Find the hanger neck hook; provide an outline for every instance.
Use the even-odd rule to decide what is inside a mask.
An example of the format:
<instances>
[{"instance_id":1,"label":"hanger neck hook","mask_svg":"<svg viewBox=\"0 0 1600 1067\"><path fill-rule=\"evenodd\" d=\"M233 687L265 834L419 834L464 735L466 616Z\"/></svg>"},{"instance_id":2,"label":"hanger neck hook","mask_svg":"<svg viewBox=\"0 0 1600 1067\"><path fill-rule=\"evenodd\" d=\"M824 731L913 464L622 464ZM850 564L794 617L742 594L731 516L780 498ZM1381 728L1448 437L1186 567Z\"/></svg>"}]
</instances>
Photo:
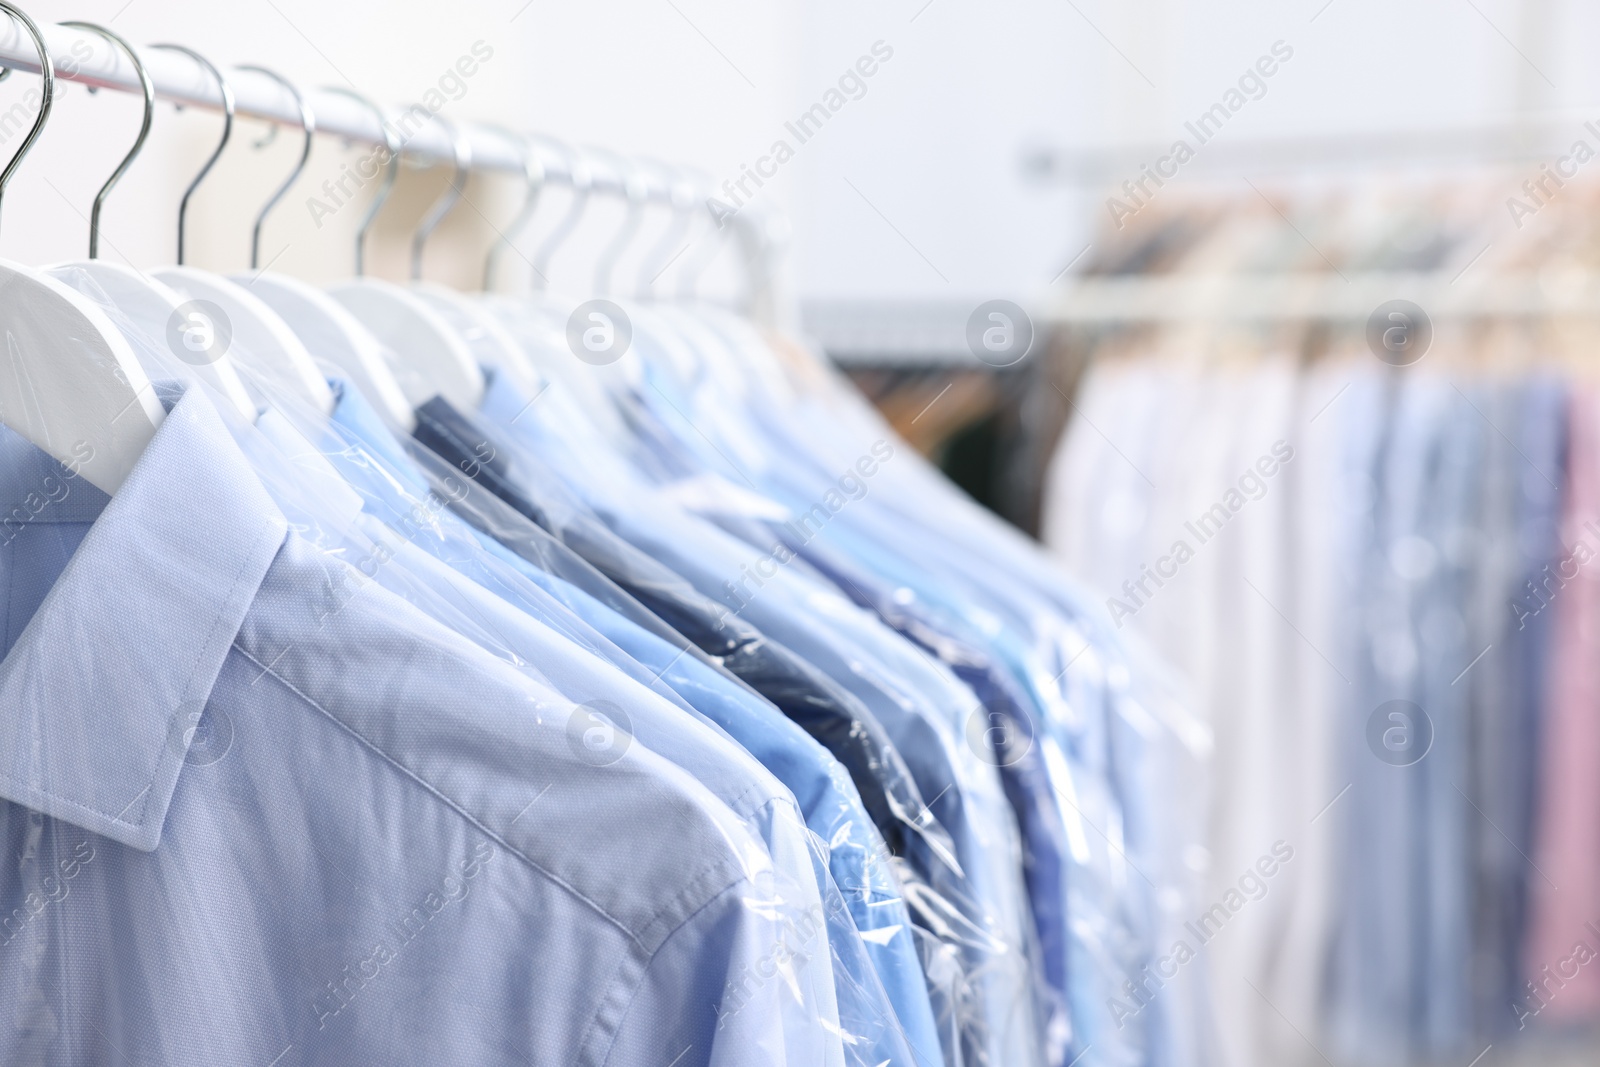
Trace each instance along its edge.
<instances>
[{"instance_id":1,"label":"hanger neck hook","mask_svg":"<svg viewBox=\"0 0 1600 1067\"><path fill-rule=\"evenodd\" d=\"M383 177L371 203L356 230L354 256L354 275L359 278L365 274L364 246L366 238L376 218L384 205L396 182L399 166L400 140L378 105L368 98L348 88L333 86L324 88L323 92L342 95L354 100L372 112L383 141ZM358 166L358 173L363 169Z\"/></svg>"},{"instance_id":2,"label":"hanger neck hook","mask_svg":"<svg viewBox=\"0 0 1600 1067\"><path fill-rule=\"evenodd\" d=\"M505 251L512 248L515 236L523 230L535 214L546 177L545 168L532 143L524 138L521 143L526 189L523 203L518 213L490 249L485 258L483 287L486 292L493 292L498 264Z\"/></svg>"},{"instance_id":3,"label":"hanger neck hook","mask_svg":"<svg viewBox=\"0 0 1600 1067\"><path fill-rule=\"evenodd\" d=\"M753 212L741 213L733 219L732 226L743 254L745 279L747 288L744 301L744 315L760 323L771 325L776 315L774 274L781 245L787 236L784 220L768 210L759 209Z\"/></svg>"},{"instance_id":4,"label":"hanger neck hook","mask_svg":"<svg viewBox=\"0 0 1600 1067\"><path fill-rule=\"evenodd\" d=\"M142 150L151 127L154 108L155 94L153 82L134 49L123 37L102 26L84 21L64 21L60 25L86 30L99 35L127 54L137 74L142 90L144 105L142 125L134 144L98 192L94 200L90 218L89 255L90 260L98 258L100 219L104 202L111 191Z\"/></svg>"},{"instance_id":5,"label":"hanger neck hook","mask_svg":"<svg viewBox=\"0 0 1600 1067\"><path fill-rule=\"evenodd\" d=\"M595 266L594 291L602 296L610 295L612 270L640 229L649 196L649 188L643 169L636 165L622 162L623 172L620 176L622 189L628 208L624 221L612 240L601 253Z\"/></svg>"},{"instance_id":6,"label":"hanger neck hook","mask_svg":"<svg viewBox=\"0 0 1600 1067\"><path fill-rule=\"evenodd\" d=\"M711 226L705 250L698 257L686 263L679 273L679 300L688 303L698 300L698 282L710 266L721 254L733 232L733 226L724 218L720 218L712 208L707 207L704 211L695 211L693 216L704 216Z\"/></svg>"},{"instance_id":7,"label":"hanger neck hook","mask_svg":"<svg viewBox=\"0 0 1600 1067\"><path fill-rule=\"evenodd\" d=\"M178 221L176 263L181 266L185 263L186 237L186 215L192 196L220 157L231 137L235 114L235 99L231 86L214 65L197 51L180 44L159 43L148 46L153 49L176 51L189 57L207 73L217 86L221 96L225 119L220 140L211 154L186 189L180 202Z\"/></svg>"},{"instance_id":8,"label":"hanger neck hook","mask_svg":"<svg viewBox=\"0 0 1600 1067\"><path fill-rule=\"evenodd\" d=\"M695 204L693 184L683 175L666 169L664 176L668 184L668 195L673 214L671 222L661 235L656 244L644 257L640 264L637 282L639 297L645 300L653 299L653 292L656 281L689 247L682 243L692 224Z\"/></svg>"},{"instance_id":9,"label":"hanger neck hook","mask_svg":"<svg viewBox=\"0 0 1600 1067\"><path fill-rule=\"evenodd\" d=\"M303 146L298 162L288 177L262 208L256 219L252 232L250 268L255 271L259 267L261 234L267 216L298 178L306 166L311 150L316 127L314 115L308 103L296 87L284 77L264 67L253 65L241 65L235 69L261 74L276 82L290 94L299 112L303 135Z\"/></svg>"},{"instance_id":10,"label":"hanger neck hook","mask_svg":"<svg viewBox=\"0 0 1600 1067\"><path fill-rule=\"evenodd\" d=\"M585 211L593 186L593 171L580 152L572 151L569 155L568 173L572 194L572 198L565 216L536 251L532 263L532 284L536 291L548 289L549 265L555 253L577 228Z\"/></svg>"},{"instance_id":11,"label":"hanger neck hook","mask_svg":"<svg viewBox=\"0 0 1600 1067\"><path fill-rule=\"evenodd\" d=\"M0 200L3 200L4 191L19 165L29 152L48 120L52 106L55 77L52 61L41 32L35 22L23 11L7 0L0 0L0 10L20 22L34 44L38 55L42 85L41 102L34 122L23 139L17 151L0 172Z\"/></svg>"},{"instance_id":12,"label":"hanger neck hook","mask_svg":"<svg viewBox=\"0 0 1600 1067\"><path fill-rule=\"evenodd\" d=\"M437 115L433 118L442 125L451 140L455 169L448 186L423 219L413 237L411 251L411 276L413 281L421 281L423 254L426 242L443 219L461 198L472 163L470 143L455 124Z\"/></svg>"}]
</instances>

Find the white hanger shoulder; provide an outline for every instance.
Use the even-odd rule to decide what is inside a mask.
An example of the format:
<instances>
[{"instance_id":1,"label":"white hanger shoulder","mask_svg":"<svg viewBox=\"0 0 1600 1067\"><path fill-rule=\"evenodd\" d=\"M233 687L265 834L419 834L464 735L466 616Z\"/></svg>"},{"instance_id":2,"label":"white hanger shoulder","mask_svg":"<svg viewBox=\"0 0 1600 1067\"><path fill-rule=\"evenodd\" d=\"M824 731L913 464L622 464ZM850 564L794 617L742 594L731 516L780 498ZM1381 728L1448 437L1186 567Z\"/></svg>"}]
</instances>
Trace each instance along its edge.
<instances>
[{"instance_id":1,"label":"white hanger shoulder","mask_svg":"<svg viewBox=\"0 0 1600 1067\"><path fill-rule=\"evenodd\" d=\"M389 362L393 357L378 338L338 302L319 288L286 276L264 273L250 279L245 275L233 275L236 282L252 281L251 291L283 319L315 355L335 365L399 427L409 432L415 422L414 405L407 397Z\"/></svg>"},{"instance_id":2,"label":"white hanger shoulder","mask_svg":"<svg viewBox=\"0 0 1600 1067\"><path fill-rule=\"evenodd\" d=\"M0 374L0 421L108 494L115 494L164 419L164 410L127 342L99 306L59 281L22 265L0 260L0 326L5 346L5 372Z\"/></svg>"},{"instance_id":3,"label":"white hanger shoulder","mask_svg":"<svg viewBox=\"0 0 1600 1067\"><path fill-rule=\"evenodd\" d=\"M485 389L484 378L470 347L447 320L414 293L391 283L360 277L331 287L329 293L397 354L402 363L457 408L471 412L478 407Z\"/></svg>"},{"instance_id":4,"label":"white hanger shoulder","mask_svg":"<svg viewBox=\"0 0 1600 1067\"><path fill-rule=\"evenodd\" d=\"M470 297L456 291L432 283L416 283L411 290L443 317L465 340L479 365L493 368L510 376L522 391L531 396L543 390L548 382L518 340L483 306Z\"/></svg>"},{"instance_id":5,"label":"white hanger shoulder","mask_svg":"<svg viewBox=\"0 0 1600 1067\"><path fill-rule=\"evenodd\" d=\"M332 412L334 396L307 348L294 332L270 307L244 287L216 274L190 267L168 267L153 272L156 278L190 299L208 301L217 305L227 317L226 327L231 331L231 351L235 359L325 413Z\"/></svg>"},{"instance_id":6,"label":"white hanger shoulder","mask_svg":"<svg viewBox=\"0 0 1600 1067\"><path fill-rule=\"evenodd\" d=\"M194 368L195 375L221 394L247 420L254 422L257 409L225 352L208 352L206 344L193 341L199 334L191 320L181 319L184 298L166 285L127 266L102 260L86 260L63 263L45 269L45 273L95 300L107 299L151 345L165 345L173 355Z\"/></svg>"}]
</instances>

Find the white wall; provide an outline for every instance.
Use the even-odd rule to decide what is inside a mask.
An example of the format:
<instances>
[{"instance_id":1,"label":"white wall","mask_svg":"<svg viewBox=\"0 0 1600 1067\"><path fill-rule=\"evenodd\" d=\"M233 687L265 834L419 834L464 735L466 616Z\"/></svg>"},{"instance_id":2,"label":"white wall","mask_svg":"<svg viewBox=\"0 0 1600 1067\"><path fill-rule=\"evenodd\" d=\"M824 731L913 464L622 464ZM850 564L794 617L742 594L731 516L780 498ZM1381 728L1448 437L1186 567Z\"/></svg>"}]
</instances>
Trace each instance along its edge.
<instances>
[{"instance_id":1,"label":"white wall","mask_svg":"<svg viewBox=\"0 0 1600 1067\"><path fill-rule=\"evenodd\" d=\"M1045 284L1082 249L1105 218L1106 190L1074 190L1023 179L1018 158L1033 149L1168 144L1279 39L1295 53L1212 145L1272 138L1477 126L1573 109L1595 102L1600 80L1584 42L1594 41L1600 9L1572 0L1331 0L1065 0L1059 3L1006 0L988 5L936 0L911 25L903 17L924 1L893 5L811 4L806 67L818 81L855 42L877 34L896 41L898 66L803 165L799 218L801 292L837 296L871 293L925 297L1028 293ZM844 183L848 177L893 224L893 230ZM1225 180L1247 193L1237 173Z\"/></svg>"}]
</instances>

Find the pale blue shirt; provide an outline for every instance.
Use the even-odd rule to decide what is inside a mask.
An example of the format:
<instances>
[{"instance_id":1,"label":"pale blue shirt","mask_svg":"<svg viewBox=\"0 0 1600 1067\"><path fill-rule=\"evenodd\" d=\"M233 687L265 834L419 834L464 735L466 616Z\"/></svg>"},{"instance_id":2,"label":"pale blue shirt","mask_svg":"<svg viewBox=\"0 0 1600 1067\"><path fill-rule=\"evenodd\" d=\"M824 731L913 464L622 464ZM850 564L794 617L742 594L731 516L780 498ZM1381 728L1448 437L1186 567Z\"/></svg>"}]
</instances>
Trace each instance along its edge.
<instances>
[{"instance_id":1,"label":"pale blue shirt","mask_svg":"<svg viewBox=\"0 0 1600 1067\"><path fill-rule=\"evenodd\" d=\"M571 702L441 627L292 533L204 397L192 388L174 407L113 500L8 432L0 432L0 511L28 516L0 545L7 651L0 670L0 998L0 1062L19 1065L100 1062L313 1064L761 1064L837 1062L829 1041L792 1024L790 973L818 927L771 910L772 864L741 822L690 775L636 742L602 765Z\"/></svg>"},{"instance_id":2,"label":"pale blue shirt","mask_svg":"<svg viewBox=\"0 0 1600 1067\"><path fill-rule=\"evenodd\" d=\"M480 545L449 512L440 512L425 523L400 523L411 532L407 547L432 554L461 573L451 575L432 560L407 558L407 565L435 585L449 589L449 602L467 608L480 633L513 661L534 667L571 699L623 701L632 709L632 736L689 770L747 821L786 871L790 897L823 904L838 986L837 1007L831 990L813 989L805 999L843 1029L849 1063L935 1066L941 1058L905 908L881 855L883 847L842 769L817 743L754 692L548 574L538 571L485 537ZM360 440L360 450L335 440L326 446L328 457L363 494L368 507L394 521L412 509L401 487L426 500L425 481L355 389L334 381L336 425ZM571 608L567 629L582 628L586 648L568 647L535 620ZM618 676L618 666L642 667L654 693L630 691L639 678ZM808 824L820 837L816 856L807 855L802 832ZM815 981L829 976L824 958L800 977ZM451 500L466 500L472 485L446 485ZM661 697L683 702L678 710L659 705ZM785 783L799 793L803 819ZM562 600L533 602L547 591Z\"/></svg>"}]
</instances>

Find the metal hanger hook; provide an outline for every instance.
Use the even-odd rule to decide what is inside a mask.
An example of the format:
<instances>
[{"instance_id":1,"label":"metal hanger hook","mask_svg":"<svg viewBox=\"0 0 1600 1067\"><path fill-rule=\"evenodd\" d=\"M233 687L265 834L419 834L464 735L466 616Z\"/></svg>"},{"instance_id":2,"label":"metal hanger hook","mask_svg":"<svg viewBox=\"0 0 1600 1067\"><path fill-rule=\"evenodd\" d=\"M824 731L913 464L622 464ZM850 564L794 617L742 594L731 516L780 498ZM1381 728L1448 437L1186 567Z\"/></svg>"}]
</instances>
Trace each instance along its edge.
<instances>
[{"instance_id":1,"label":"metal hanger hook","mask_svg":"<svg viewBox=\"0 0 1600 1067\"><path fill-rule=\"evenodd\" d=\"M784 218L770 209L759 209L752 212L741 212L734 219L731 228L740 242L747 290L743 303L745 315L755 321L770 324L774 321L777 311L775 304L775 273L778 255L789 236L788 224Z\"/></svg>"},{"instance_id":2,"label":"metal hanger hook","mask_svg":"<svg viewBox=\"0 0 1600 1067\"><path fill-rule=\"evenodd\" d=\"M218 160L229 141L232 132L235 114L235 98L230 85L213 64L198 52L184 45L169 43L159 43L148 46L153 49L172 50L188 56L207 72L218 87L222 100L225 119L221 137L216 147L188 186L180 202L178 217L177 256L176 261L181 267L185 262L186 214L193 194Z\"/></svg>"},{"instance_id":3,"label":"metal hanger hook","mask_svg":"<svg viewBox=\"0 0 1600 1067\"><path fill-rule=\"evenodd\" d=\"M655 284L662 274L687 251L690 243L682 243L690 231L695 211L695 186L686 174L658 162L653 164L660 170L667 183L669 204L672 210L672 219L654 246L641 261L636 285L640 299L647 300L652 299Z\"/></svg>"},{"instance_id":4,"label":"metal hanger hook","mask_svg":"<svg viewBox=\"0 0 1600 1067\"><path fill-rule=\"evenodd\" d=\"M267 216L298 178L306 166L311 151L315 130L315 117L308 103L296 87L284 77L266 68L255 65L241 65L235 69L261 74L275 81L289 93L294 101L300 114L304 138L301 155L293 171L262 208L255 222L252 233L250 266L253 271L259 267L261 234Z\"/></svg>"},{"instance_id":5,"label":"metal hanger hook","mask_svg":"<svg viewBox=\"0 0 1600 1067\"><path fill-rule=\"evenodd\" d=\"M384 171L383 178L366 213L357 227L355 239L354 275L361 278L365 272L364 247L366 236L393 189L397 178L399 166L400 140L378 106L368 98L350 89L335 86L323 88L324 92L344 95L369 109L377 120L386 155L383 165Z\"/></svg>"},{"instance_id":6,"label":"metal hanger hook","mask_svg":"<svg viewBox=\"0 0 1600 1067\"><path fill-rule=\"evenodd\" d=\"M153 82L134 49L124 38L103 26L83 21L66 21L59 24L96 33L126 53L134 66L141 86L144 102L143 118L140 130L134 144L98 192L93 203L90 219L89 256L90 260L98 258L100 219L105 199L141 151L150 131L154 109L155 93Z\"/></svg>"},{"instance_id":7,"label":"metal hanger hook","mask_svg":"<svg viewBox=\"0 0 1600 1067\"><path fill-rule=\"evenodd\" d=\"M548 288L549 267L552 257L577 228L586 209L593 186L593 171L580 152L568 150L569 165L568 169L572 196L567 212L561 221L547 236L543 244L536 250L532 263L533 272L532 283L535 291Z\"/></svg>"},{"instance_id":8,"label":"metal hanger hook","mask_svg":"<svg viewBox=\"0 0 1600 1067\"><path fill-rule=\"evenodd\" d=\"M594 289L599 296L610 295L613 269L640 230L645 210L649 200L650 187L644 168L635 163L618 160L622 167L620 178L628 209L622 225L598 258L595 269Z\"/></svg>"},{"instance_id":9,"label":"metal hanger hook","mask_svg":"<svg viewBox=\"0 0 1600 1067\"><path fill-rule=\"evenodd\" d=\"M526 189L523 203L517 215L507 226L485 256L483 289L487 292L493 292L498 263L504 252L512 248L515 236L523 230L535 214L546 177L546 170L532 142L526 138L521 138L521 145Z\"/></svg>"},{"instance_id":10,"label":"metal hanger hook","mask_svg":"<svg viewBox=\"0 0 1600 1067\"><path fill-rule=\"evenodd\" d=\"M420 223L413 237L411 252L411 276L414 281L421 281L423 254L426 242L443 219L462 197L472 163L471 146L456 125L436 114L433 119L444 128L452 143L455 171L447 188Z\"/></svg>"},{"instance_id":11,"label":"metal hanger hook","mask_svg":"<svg viewBox=\"0 0 1600 1067\"><path fill-rule=\"evenodd\" d=\"M0 10L11 16L21 24L34 43L38 55L42 82L42 99L34 122L23 139L17 151L0 172L0 200L3 200L4 191L19 165L29 152L48 120L52 107L55 78L53 63L40 30L33 20L23 11L7 0L0 0Z\"/></svg>"},{"instance_id":12,"label":"metal hanger hook","mask_svg":"<svg viewBox=\"0 0 1600 1067\"><path fill-rule=\"evenodd\" d=\"M690 217L697 218L703 217L709 224L708 240L702 253L688 262L680 269L678 299L683 302L691 303L698 299L698 288L699 280L722 253L734 231L734 227L726 225L710 207L702 205Z\"/></svg>"}]
</instances>

